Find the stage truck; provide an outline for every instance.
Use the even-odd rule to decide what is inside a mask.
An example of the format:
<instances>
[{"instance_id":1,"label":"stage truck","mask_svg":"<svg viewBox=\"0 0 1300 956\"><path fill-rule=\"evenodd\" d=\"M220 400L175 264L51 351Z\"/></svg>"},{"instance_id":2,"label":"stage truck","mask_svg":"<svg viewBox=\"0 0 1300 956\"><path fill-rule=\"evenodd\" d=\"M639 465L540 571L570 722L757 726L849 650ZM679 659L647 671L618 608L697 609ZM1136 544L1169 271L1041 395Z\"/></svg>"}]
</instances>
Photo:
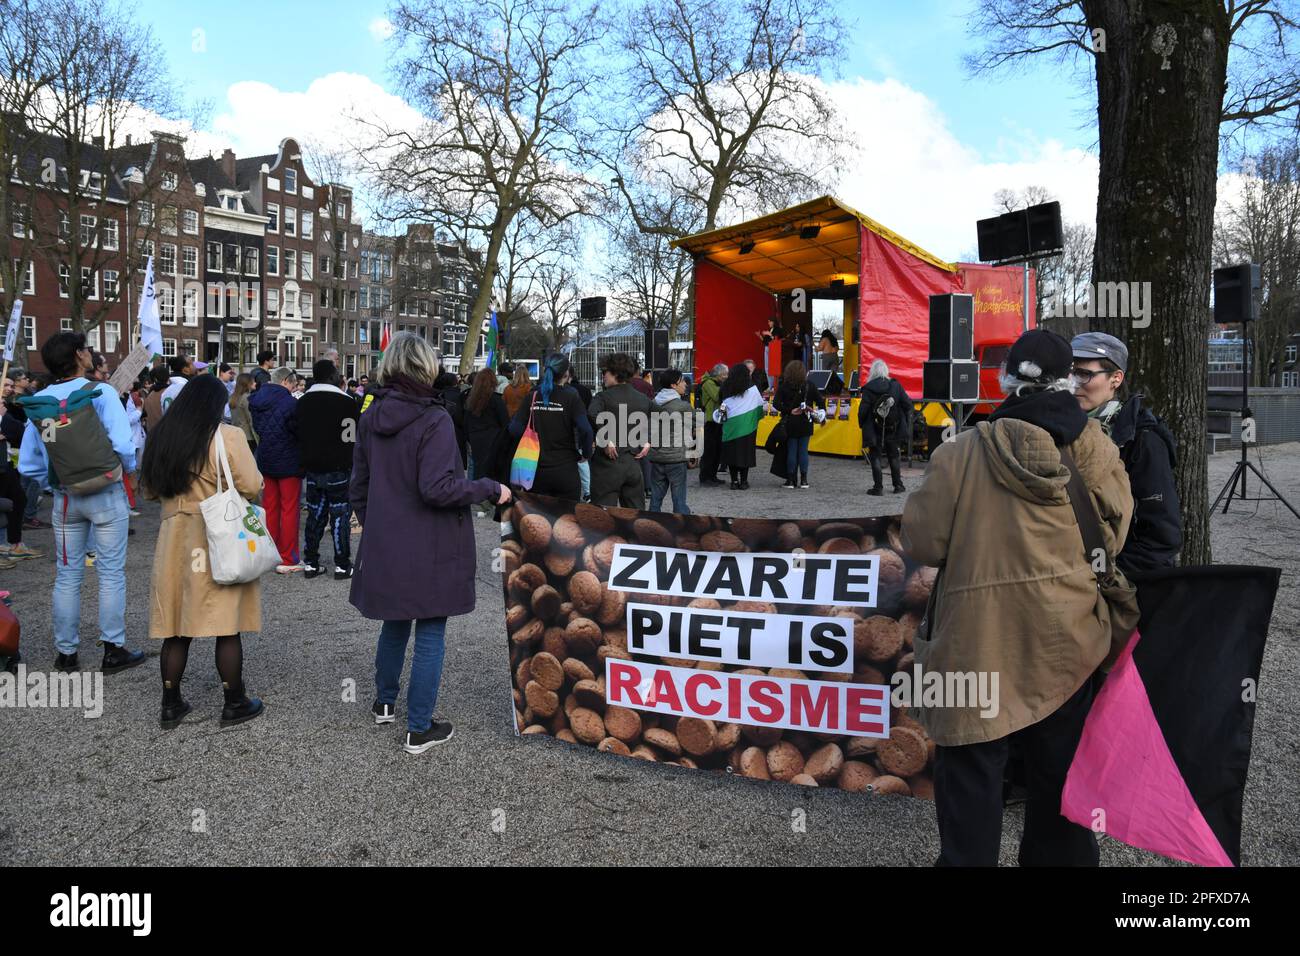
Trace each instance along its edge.
<instances>
[{"instance_id":1,"label":"stage truck","mask_svg":"<svg viewBox=\"0 0 1300 956\"><path fill-rule=\"evenodd\" d=\"M882 358L921 410L927 423L941 427L949 414L922 394L922 365L929 356L929 297L934 294L963 293L973 294L975 357L980 363L980 398L990 400L975 407L976 416L987 415L1001 397L997 372L1010 346L1023 330L1023 268L946 262L885 226L827 195L750 221L677 240L674 245L692 254L696 314L693 369L695 381L718 361L729 365L753 357L774 383L785 363L804 354L801 333L808 333L814 370L837 367L845 390L841 396L828 396L831 414L815 431L809 446L812 452L858 457L863 452L857 418L857 386L866 379L872 360ZM838 357L817 352L823 326L813 327L813 300L832 300L842 304L832 330L839 342ZM784 336L765 346L759 337L769 329L769 319L776 319ZM762 443L778 419L770 415L760 426L758 441ZM1035 273L1030 271L1030 303L1035 302Z\"/></svg>"}]
</instances>

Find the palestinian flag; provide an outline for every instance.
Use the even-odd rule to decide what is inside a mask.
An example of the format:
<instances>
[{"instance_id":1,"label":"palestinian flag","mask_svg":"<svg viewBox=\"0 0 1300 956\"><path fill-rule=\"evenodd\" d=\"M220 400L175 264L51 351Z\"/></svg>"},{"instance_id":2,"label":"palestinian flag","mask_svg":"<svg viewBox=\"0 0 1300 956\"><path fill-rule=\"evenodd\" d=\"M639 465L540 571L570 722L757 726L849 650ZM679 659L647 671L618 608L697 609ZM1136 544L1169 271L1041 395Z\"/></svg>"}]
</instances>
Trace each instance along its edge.
<instances>
[{"instance_id":1,"label":"palestinian flag","mask_svg":"<svg viewBox=\"0 0 1300 956\"><path fill-rule=\"evenodd\" d=\"M745 393L722 400L722 408L726 410L726 417L722 424L722 441L729 441L755 433L763 413L763 399L758 389L752 385ZM720 415L721 409L715 415Z\"/></svg>"},{"instance_id":2,"label":"palestinian flag","mask_svg":"<svg viewBox=\"0 0 1300 956\"><path fill-rule=\"evenodd\" d=\"M1242 566L1208 566L1165 570L1135 577L1142 614L1138 627L1093 703L1062 794L1062 816L1131 845L1183 861L1210 866L1239 866L1242 808L1251 745L1257 685L1267 632L1280 577L1280 569Z\"/></svg>"}]
</instances>

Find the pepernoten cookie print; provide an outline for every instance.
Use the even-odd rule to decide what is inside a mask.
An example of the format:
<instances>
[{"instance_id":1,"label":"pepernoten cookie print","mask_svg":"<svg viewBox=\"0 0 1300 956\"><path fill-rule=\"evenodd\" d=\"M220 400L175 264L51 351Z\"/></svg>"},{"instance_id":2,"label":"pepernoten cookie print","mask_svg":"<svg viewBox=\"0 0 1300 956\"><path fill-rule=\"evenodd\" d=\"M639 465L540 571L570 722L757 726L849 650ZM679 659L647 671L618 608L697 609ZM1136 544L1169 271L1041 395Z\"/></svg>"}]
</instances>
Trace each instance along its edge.
<instances>
[{"instance_id":1,"label":"pepernoten cookie print","mask_svg":"<svg viewBox=\"0 0 1300 956\"><path fill-rule=\"evenodd\" d=\"M683 516L604 507L524 494L503 523L503 580L517 729L640 759L777 781L932 798L934 745L904 707L891 706L892 675L913 670L912 639L934 582L934 569L912 566L900 553L897 517L819 521Z\"/></svg>"}]
</instances>

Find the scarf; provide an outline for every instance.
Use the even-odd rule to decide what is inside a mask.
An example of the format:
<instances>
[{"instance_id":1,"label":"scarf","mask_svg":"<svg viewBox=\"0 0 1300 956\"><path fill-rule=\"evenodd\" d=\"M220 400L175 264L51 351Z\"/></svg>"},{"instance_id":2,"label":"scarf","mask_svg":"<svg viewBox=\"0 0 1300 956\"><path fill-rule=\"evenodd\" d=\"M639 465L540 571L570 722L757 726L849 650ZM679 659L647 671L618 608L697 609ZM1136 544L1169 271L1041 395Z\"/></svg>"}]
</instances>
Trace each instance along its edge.
<instances>
[{"instance_id":1,"label":"scarf","mask_svg":"<svg viewBox=\"0 0 1300 956\"><path fill-rule=\"evenodd\" d=\"M1021 395L1009 395L989 418L990 422L1000 419L1013 419L1025 421L1047 431L1058 445L1073 443L1083 431L1087 422L1087 416L1079 406L1074 394L1068 391L1035 390Z\"/></svg>"},{"instance_id":2,"label":"scarf","mask_svg":"<svg viewBox=\"0 0 1300 956\"><path fill-rule=\"evenodd\" d=\"M432 385L417 381L404 374L397 374L388 379L385 384L393 390L412 397L428 399L435 397L435 391Z\"/></svg>"},{"instance_id":3,"label":"scarf","mask_svg":"<svg viewBox=\"0 0 1300 956\"><path fill-rule=\"evenodd\" d=\"M1117 415L1123 406L1123 402L1113 399L1108 402L1098 406L1087 413L1087 417L1097 420L1106 435L1110 436Z\"/></svg>"}]
</instances>

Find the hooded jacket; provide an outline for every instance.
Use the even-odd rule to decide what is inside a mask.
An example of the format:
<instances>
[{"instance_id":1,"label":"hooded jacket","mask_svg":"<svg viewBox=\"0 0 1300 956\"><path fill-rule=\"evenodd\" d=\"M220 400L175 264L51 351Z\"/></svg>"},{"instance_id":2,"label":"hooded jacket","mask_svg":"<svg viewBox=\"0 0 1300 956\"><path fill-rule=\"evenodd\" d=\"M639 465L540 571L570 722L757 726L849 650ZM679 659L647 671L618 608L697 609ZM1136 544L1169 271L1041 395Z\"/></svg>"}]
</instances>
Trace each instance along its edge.
<instances>
[{"instance_id":1,"label":"hooded jacket","mask_svg":"<svg viewBox=\"0 0 1300 956\"><path fill-rule=\"evenodd\" d=\"M862 389L858 412L858 420L862 435L862 445L868 448L879 448L887 442L901 443L906 441L912 427L912 402L899 382L892 378L885 377L870 380ZM895 405L886 423L886 435L881 435L878 422L874 413L876 402L888 394L893 394Z\"/></svg>"},{"instance_id":2,"label":"hooded jacket","mask_svg":"<svg viewBox=\"0 0 1300 956\"><path fill-rule=\"evenodd\" d=\"M299 456L297 430L298 403L289 390L277 385L270 384L257 388L249 397L249 409L254 429L259 437L255 455L258 468L264 477L273 478L297 477L303 474Z\"/></svg>"},{"instance_id":3,"label":"hooded jacket","mask_svg":"<svg viewBox=\"0 0 1300 956\"><path fill-rule=\"evenodd\" d=\"M457 449L456 431L440 396L420 398L392 389L372 386L370 407L360 416L349 494L350 503L363 529L351 581L350 602L367 618L378 620L409 620L466 614L475 607L476 546L469 504L498 497L501 485L489 478L467 481Z\"/></svg>"},{"instance_id":4,"label":"hooded jacket","mask_svg":"<svg viewBox=\"0 0 1300 956\"><path fill-rule=\"evenodd\" d=\"M652 432L652 446L649 456L651 462L659 464L679 464L687 461L687 443L693 448L699 448L691 433L694 427L694 408L672 388L665 388L656 393L651 412L657 419L657 434Z\"/></svg>"},{"instance_id":5,"label":"hooded jacket","mask_svg":"<svg viewBox=\"0 0 1300 956\"><path fill-rule=\"evenodd\" d=\"M1068 475L1052 435L1043 427L1009 415L980 424L934 450L923 486L906 500L902 526L903 546L910 561L941 568L935 587L931 640L914 639L915 660L926 671L998 675L997 713L981 715L981 707L909 708L939 746L954 746L996 740L1048 717L1079 689L1111 651L1109 614L1084 547L1067 491ZM1095 421L1087 421L1068 444L1098 512L1109 560L1127 535L1133 507L1128 479L1116 448Z\"/></svg>"}]
</instances>

